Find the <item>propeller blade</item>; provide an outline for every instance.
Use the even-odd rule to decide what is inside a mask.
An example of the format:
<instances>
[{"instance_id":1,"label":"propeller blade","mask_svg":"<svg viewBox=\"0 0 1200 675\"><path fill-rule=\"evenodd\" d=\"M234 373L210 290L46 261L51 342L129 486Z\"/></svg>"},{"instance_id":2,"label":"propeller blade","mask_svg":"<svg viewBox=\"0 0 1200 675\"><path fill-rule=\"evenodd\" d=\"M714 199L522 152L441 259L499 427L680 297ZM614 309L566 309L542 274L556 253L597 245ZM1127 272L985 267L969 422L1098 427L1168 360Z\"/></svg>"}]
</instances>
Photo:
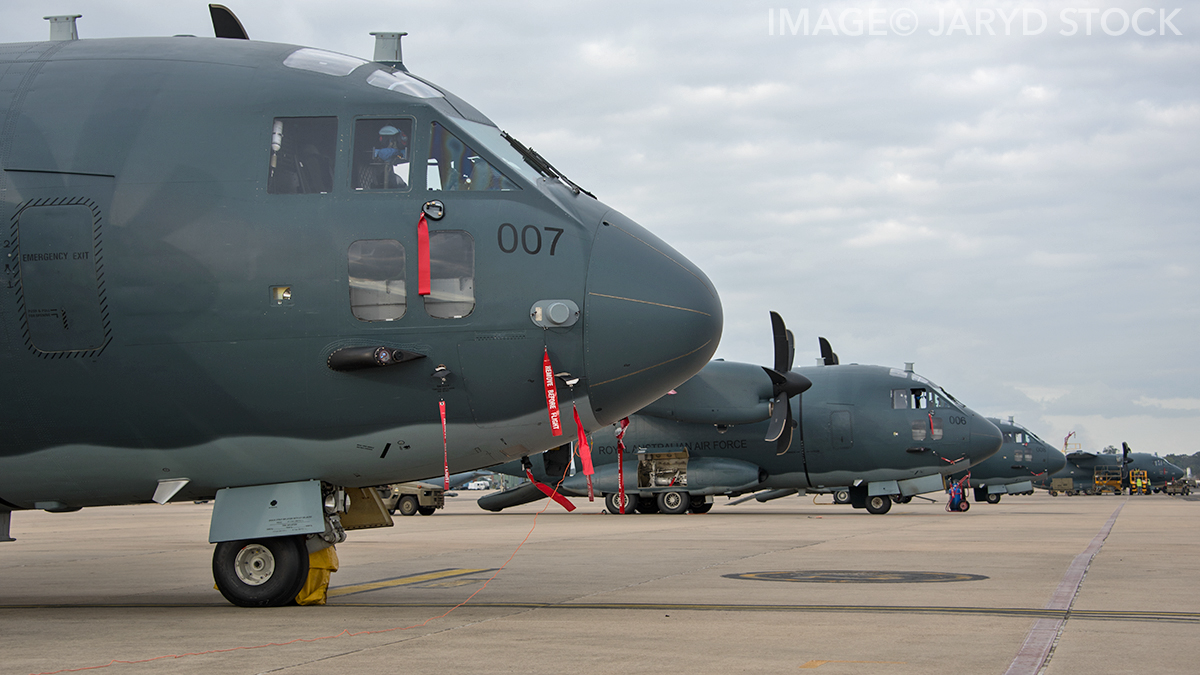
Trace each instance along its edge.
<instances>
[{"instance_id":1,"label":"propeller blade","mask_svg":"<svg viewBox=\"0 0 1200 675\"><path fill-rule=\"evenodd\" d=\"M231 10L221 4L210 4L209 8L216 38L222 38L249 40L248 35L238 19Z\"/></svg>"},{"instance_id":2,"label":"propeller blade","mask_svg":"<svg viewBox=\"0 0 1200 675\"><path fill-rule=\"evenodd\" d=\"M789 421L790 413L790 405L786 396L781 395L773 400L772 410L772 414L765 438L766 441L775 441L782 436Z\"/></svg>"},{"instance_id":3,"label":"propeller blade","mask_svg":"<svg viewBox=\"0 0 1200 675\"><path fill-rule=\"evenodd\" d=\"M1130 462L1129 456L1131 449L1126 442L1122 442L1123 452L1123 460L1122 464L1129 464Z\"/></svg>"},{"instance_id":4,"label":"propeller blade","mask_svg":"<svg viewBox=\"0 0 1200 675\"><path fill-rule=\"evenodd\" d=\"M782 317L777 313L771 310L770 315L772 326L774 349L774 358L773 369L779 372L784 372L790 370L791 366L791 359L789 353L789 336Z\"/></svg>"},{"instance_id":5,"label":"propeller blade","mask_svg":"<svg viewBox=\"0 0 1200 675\"><path fill-rule=\"evenodd\" d=\"M837 354L833 352L830 343L823 337L819 337L819 342L821 354L824 361L825 365L839 365L839 360Z\"/></svg>"},{"instance_id":6,"label":"propeller blade","mask_svg":"<svg viewBox=\"0 0 1200 675\"><path fill-rule=\"evenodd\" d=\"M766 435L765 441L777 441L777 454L782 455L789 449L792 441L794 423L791 408L791 397L798 396L811 387L813 382L802 375L792 372L795 350L795 340L792 331L787 329L783 319L778 313L770 311L774 349L774 368L763 368L772 381L774 395L771 418Z\"/></svg>"},{"instance_id":7,"label":"propeller blade","mask_svg":"<svg viewBox=\"0 0 1200 675\"><path fill-rule=\"evenodd\" d=\"M781 455L786 453L790 447L793 436L793 419L791 411L791 403L790 398L785 401L786 407L786 420L784 424L783 432L777 442L777 455Z\"/></svg>"}]
</instances>

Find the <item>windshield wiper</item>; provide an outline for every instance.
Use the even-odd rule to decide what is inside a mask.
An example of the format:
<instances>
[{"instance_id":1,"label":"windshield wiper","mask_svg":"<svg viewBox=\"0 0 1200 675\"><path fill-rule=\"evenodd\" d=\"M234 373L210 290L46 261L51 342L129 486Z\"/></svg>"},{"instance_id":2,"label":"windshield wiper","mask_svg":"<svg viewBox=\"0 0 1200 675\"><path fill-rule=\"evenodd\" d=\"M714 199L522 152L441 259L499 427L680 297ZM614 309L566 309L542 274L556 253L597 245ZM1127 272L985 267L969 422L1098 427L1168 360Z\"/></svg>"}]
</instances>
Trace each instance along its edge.
<instances>
[{"instance_id":1,"label":"windshield wiper","mask_svg":"<svg viewBox=\"0 0 1200 675\"><path fill-rule=\"evenodd\" d=\"M501 131L501 136L510 143L512 147L520 153L527 163L541 174L549 178L559 180L568 187L576 194L583 193L595 199L595 195L576 184L556 169L544 158L534 150L524 145L505 131Z\"/></svg>"}]
</instances>

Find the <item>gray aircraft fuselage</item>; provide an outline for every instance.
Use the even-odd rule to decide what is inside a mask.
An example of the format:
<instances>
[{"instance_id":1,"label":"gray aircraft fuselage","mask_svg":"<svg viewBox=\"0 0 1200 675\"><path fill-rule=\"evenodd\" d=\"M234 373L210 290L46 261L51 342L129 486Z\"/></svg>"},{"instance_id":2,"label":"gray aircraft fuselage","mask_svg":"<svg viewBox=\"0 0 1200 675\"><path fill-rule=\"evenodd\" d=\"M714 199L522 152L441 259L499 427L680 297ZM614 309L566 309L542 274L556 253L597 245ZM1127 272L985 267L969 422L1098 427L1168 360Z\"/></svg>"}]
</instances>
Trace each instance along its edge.
<instances>
[{"instance_id":1,"label":"gray aircraft fuselage","mask_svg":"<svg viewBox=\"0 0 1200 675\"><path fill-rule=\"evenodd\" d=\"M450 471L478 468L559 445L574 430L569 403L577 399L585 428L595 429L635 411L697 372L718 346L723 314L716 291L701 271L645 228L526 162L486 117L454 95L392 67L319 50L243 40L178 37L0 44L0 259L0 384L8 395L0 413L0 509L65 509L149 501L161 479L188 478L177 499L208 499L221 488L315 480L349 488L399 482L443 473L443 433L438 404L444 401ZM555 371L580 379L571 391L558 379L565 436L552 436L541 377L544 349ZM419 296L419 218L428 212L432 293ZM356 370L335 369L336 355L357 349Z\"/></svg>"},{"instance_id":2,"label":"gray aircraft fuselage","mask_svg":"<svg viewBox=\"0 0 1200 675\"><path fill-rule=\"evenodd\" d=\"M990 418L991 422L997 426L1003 434L1004 442L997 453L978 465L971 467L969 484L982 494L1021 493L1033 491L1033 480L1044 478L1066 466L1066 458L1060 451L1046 443L1026 428L1016 423ZM954 480L961 480L968 472L956 472L949 477Z\"/></svg>"},{"instance_id":3,"label":"gray aircraft fuselage","mask_svg":"<svg viewBox=\"0 0 1200 675\"><path fill-rule=\"evenodd\" d=\"M991 422L945 394L943 390L913 372L886 367L854 364L797 368L792 371L809 379L813 385L793 400L802 429L796 429L789 450L780 456L775 442L763 440L768 421L744 421L769 416L770 381L760 366L714 361L695 377L632 418L625 436L625 489L635 489L637 454L687 450L689 466L686 490L693 495L738 494L767 489L819 489L864 484L879 484L942 474L983 461L1000 447L1000 433ZM597 464L616 464L616 443L612 433L604 429L594 435L593 451ZM562 487L570 494L586 494L581 473L566 479ZM745 388L759 391L757 398L723 394L736 392L735 380L743 382ZM617 486L608 470L597 481L607 493ZM534 461L542 480L558 480L550 475ZM759 400L759 410L737 404L747 400ZM691 420L709 418L707 422L677 420L676 416Z\"/></svg>"}]
</instances>

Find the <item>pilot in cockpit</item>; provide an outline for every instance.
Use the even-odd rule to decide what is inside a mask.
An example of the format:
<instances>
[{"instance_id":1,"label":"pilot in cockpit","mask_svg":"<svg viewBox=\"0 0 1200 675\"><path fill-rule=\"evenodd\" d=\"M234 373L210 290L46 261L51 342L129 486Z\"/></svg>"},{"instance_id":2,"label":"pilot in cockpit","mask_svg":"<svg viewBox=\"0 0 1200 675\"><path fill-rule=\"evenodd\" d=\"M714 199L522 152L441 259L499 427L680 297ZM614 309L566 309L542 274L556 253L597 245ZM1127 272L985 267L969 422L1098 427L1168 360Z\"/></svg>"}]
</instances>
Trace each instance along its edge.
<instances>
[{"instance_id":1,"label":"pilot in cockpit","mask_svg":"<svg viewBox=\"0 0 1200 675\"><path fill-rule=\"evenodd\" d=\"M362 165L358 172L356 188L361 189L407 189L409 154L408 136L395 126L388 124L379 129L377 142L372 145L370 160Z\"/></svg>"}]
</instances>

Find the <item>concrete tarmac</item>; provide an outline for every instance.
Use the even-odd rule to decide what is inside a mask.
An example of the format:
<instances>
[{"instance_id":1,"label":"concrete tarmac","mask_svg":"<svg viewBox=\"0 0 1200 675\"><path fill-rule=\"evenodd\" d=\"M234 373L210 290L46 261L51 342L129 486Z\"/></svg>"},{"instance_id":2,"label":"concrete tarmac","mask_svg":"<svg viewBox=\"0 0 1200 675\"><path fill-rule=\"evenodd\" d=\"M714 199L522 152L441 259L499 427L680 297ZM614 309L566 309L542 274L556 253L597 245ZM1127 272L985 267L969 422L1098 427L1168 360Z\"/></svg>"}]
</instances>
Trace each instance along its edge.
<instances>
[{"instance_id":1,"label":"concrete tarmac","mask_svg":"<svg viewBox=\"0 0 1200 675\"><path fill-rule=\"evenodd\" d=\"M211 504L182 504L97 508L71 513L14 512L11 543L0 544L0 673L48 673L110 665L87 673L323 673L464 672L547 674L608 671L639 673L817 672L825 675L963 673L1006 673L1038 619L1065 619L1044 673L1194 673L1200 632L1200 499L1162 496L1094 497L1007 496L997 505L973 503L968 513L946 513L941 494L936 505L918 500L879 516L805 496L728 506L722 497L706 515L619 515L602 513L603 501L573 500L580 508L572 514L544 501L494 514L478 509L474 493L462 491L433 516L398 517L394 528L356 531L338 549L342 569L333 575L328 606L248 610L229 606L213 587L207 531ZM1069 611L1045 609L1070 568L1123 503L1110 533L1090 564Z\"/></svg>"}]
</instances>

